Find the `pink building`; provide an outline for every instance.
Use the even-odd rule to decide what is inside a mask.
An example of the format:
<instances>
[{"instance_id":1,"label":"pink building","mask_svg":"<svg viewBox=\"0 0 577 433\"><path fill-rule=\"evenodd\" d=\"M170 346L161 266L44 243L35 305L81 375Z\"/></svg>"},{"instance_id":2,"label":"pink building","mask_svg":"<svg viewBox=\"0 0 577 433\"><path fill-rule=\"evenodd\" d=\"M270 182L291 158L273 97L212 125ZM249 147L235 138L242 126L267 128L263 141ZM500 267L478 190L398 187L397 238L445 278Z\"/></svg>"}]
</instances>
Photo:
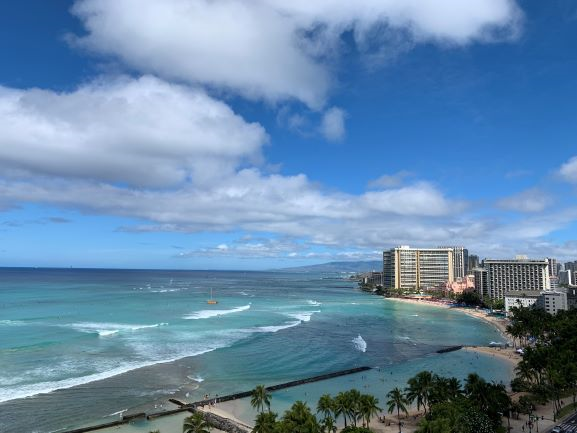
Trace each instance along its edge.
<instances>
[{"instance_id":1,"label":"pink building","mask_svg":"<svg viewBox=\"0 0 577 433\"><path fill-rule=\"evenodd\" d=\"M446 283L446 289L452 292L457 295L467 291L472 291L475 289L474 276L472 275L468 275L463 278L457 278L454 282Z\"/></svg>"}]
</instances>

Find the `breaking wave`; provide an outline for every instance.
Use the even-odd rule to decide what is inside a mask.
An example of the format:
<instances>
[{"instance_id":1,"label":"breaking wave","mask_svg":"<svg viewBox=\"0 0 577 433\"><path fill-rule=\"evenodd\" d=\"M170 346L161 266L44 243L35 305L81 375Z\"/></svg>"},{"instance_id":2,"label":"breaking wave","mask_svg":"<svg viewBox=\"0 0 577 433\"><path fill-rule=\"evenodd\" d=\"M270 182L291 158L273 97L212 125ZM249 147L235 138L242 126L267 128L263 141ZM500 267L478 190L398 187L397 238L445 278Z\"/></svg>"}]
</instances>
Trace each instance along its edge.
<instances>
[{"instance_id":1,"label":"breaking wave","mask_svg":"<svg viewBox=\"0 0 577 433\"><path fill-rule=\"evenodd\" d=\"M367 346L367 344L360 334L358 336L352 339L352 342L356 350L358 350L362 352L366 352Z\"/></svg>"},{"instance_id":2,"label":"breaking wave","mask_svg":"<svg viewBox=\"0 0 577 433\"><path fill-rule=\"evenodd\" d=\"M190 320L206 319L230 314L237 313L251 309L251 304L227 310L203 310L186 315L182 317L183 319Z\"/></svg>"}]
</instances>

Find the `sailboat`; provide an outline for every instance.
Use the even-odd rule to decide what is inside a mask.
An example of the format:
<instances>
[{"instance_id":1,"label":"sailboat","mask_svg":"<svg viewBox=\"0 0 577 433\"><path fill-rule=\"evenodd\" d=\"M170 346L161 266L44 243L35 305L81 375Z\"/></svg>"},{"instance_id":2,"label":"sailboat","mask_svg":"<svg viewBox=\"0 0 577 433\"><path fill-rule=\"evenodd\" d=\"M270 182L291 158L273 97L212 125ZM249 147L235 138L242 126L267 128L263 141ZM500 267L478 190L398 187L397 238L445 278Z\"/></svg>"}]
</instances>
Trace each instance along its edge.
<instances>
[{"instance_id":1,"label":"sailboat","mask_svg":"<svg viewBox=\"0 0 577 433\"><path fill-rule=\"evenodd\" d=\"M218 304L218 301L214 299L213 298L212 288L210 289L211 293L210 298L207 302L207 304Z\"/></svg>"}]
</instances>

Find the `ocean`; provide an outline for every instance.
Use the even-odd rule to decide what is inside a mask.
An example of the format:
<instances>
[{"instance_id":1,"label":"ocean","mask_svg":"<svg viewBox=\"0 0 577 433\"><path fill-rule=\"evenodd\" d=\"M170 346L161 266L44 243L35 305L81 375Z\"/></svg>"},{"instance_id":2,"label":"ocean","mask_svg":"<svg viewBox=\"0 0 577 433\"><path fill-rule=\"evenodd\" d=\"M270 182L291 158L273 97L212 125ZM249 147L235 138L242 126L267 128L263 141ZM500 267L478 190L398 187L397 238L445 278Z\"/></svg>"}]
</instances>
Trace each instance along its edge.
<instances>
[{"instance_id":1,"label":"ocean","mask_svg":"<svg viewBox=\"0 0 577 433\"><path fill-rule=\"evenodd\" d=\"M359 366L375 367L374 376L333 380L322 386L295 388L273 397L280 412L297 398L309 399L313 406L320 390L332 391L358 386L380 395L395 384L400 384L413 374L425 368L462 378L474 370L489 380L508 381L512 370L504 361L462 352L439 355L434 352L442 347L463 344L487 345L492 341L503 341L502 336L490 325L461 313L447 309L399 303L359 291L355 282L335 275L257 272L43 269L0 269L0 433L49 432L117 419L121 413L150 412L169 407L167 398L176 397L191 401L202 399L205 394L213 396L248 390L259 384L269 385ZM218 305L207 305L211 289Z\"/></svg>"}]
</instances>

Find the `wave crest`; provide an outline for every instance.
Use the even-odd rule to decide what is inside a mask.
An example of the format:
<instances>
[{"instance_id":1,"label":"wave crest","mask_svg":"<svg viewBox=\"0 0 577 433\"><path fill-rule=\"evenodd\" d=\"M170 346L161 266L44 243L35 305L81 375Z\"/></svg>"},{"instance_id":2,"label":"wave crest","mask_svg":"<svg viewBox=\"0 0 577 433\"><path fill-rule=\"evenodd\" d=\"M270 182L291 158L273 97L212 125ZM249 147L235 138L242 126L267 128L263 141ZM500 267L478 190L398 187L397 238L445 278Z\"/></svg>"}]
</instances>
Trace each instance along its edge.
<instances>
[{"instance_id":1,"label":"wave crest","mask_svg":"<svg viewBox=\"0 0 577 433\"><path fill-rule=\"evenodd\" d=\"M367 344L360 334L358 336L352 339L352 342L356 350L358 350L364 353L364 351L365 353L367 348Z\"/></svg>"},{"instance_id":2,"label":"wave crest","mask_svg":"<svg viewBox=\"0 0 577 433\"><path fill-rule=\"evenodd\" d=\"M251 308L251 304L249 304L244 306L238 307L228 310L203 310L186 315L182 317L183 319L190 320L208 319L209 318L225 315L236 313L248 310Z\"/></svg>"}]
</instances>

